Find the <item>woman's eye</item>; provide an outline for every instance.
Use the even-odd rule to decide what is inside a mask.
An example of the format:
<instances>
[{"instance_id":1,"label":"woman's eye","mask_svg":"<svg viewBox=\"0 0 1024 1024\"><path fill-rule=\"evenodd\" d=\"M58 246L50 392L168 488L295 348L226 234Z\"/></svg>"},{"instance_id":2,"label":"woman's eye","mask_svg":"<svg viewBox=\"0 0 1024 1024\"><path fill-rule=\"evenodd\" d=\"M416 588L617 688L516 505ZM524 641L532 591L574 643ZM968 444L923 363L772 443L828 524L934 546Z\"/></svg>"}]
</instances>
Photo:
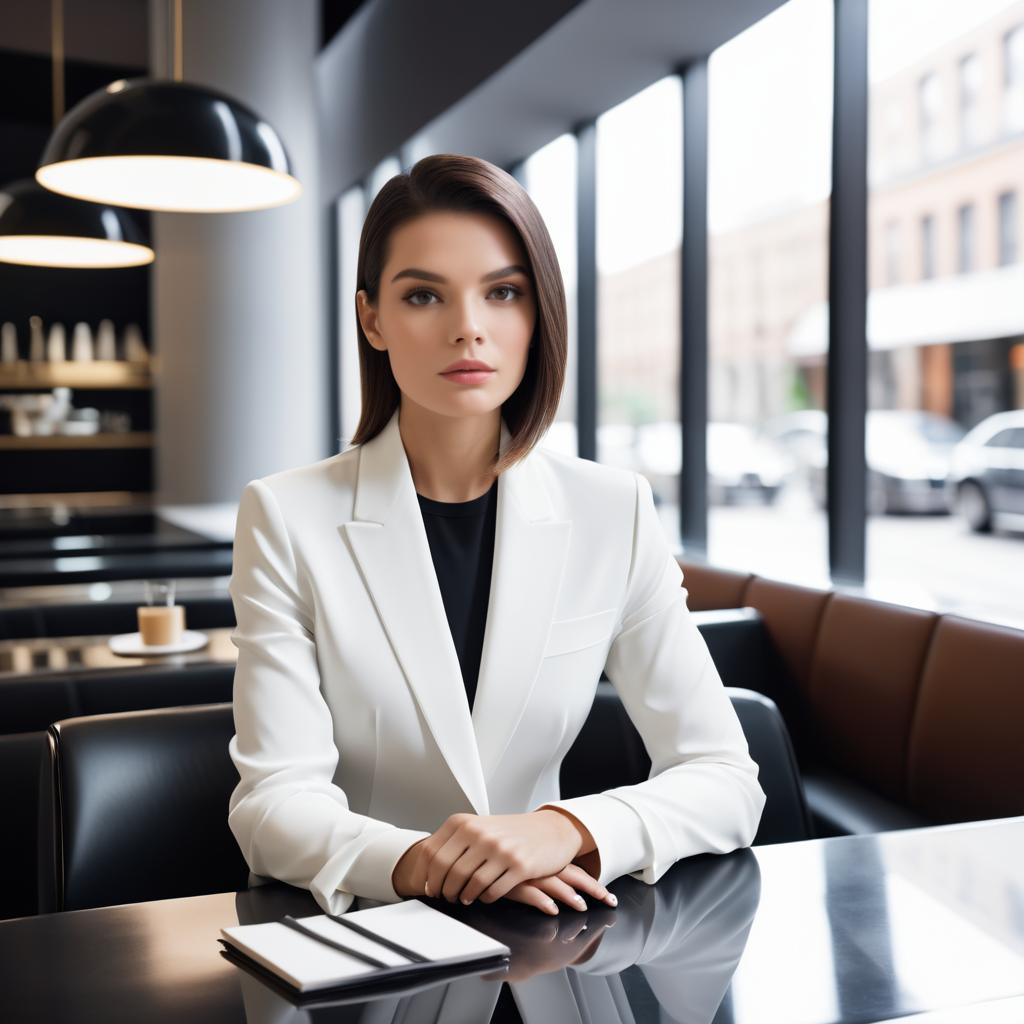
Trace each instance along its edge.
<instances>
[{"instance_id":1,"label":"woman's eye","mask_svg":"<svg viewBox=\"0 0 1024 1024\"><path fill-rule=\"evenodd\" d=\"M424 296L433 297L433 293L425 289L419 289L408 294L405 298L410 304L420 306L432 303L426 301L422 302L416 301L412 301L418 296Z\"/></svg>"},{"instance_id":2,"label":"woman's eye","mask_svg":"<svg viewBox=\"0 0 1024 1024\"><path fill-rule=\"evenodd\" d=\"M510 293L510 297L502 301L510 301L512 297L521 294L520 290L514 286L510 285L502 285L495 288L492 293L497 292L506 292Z\"/></svg>"}]
</instances>

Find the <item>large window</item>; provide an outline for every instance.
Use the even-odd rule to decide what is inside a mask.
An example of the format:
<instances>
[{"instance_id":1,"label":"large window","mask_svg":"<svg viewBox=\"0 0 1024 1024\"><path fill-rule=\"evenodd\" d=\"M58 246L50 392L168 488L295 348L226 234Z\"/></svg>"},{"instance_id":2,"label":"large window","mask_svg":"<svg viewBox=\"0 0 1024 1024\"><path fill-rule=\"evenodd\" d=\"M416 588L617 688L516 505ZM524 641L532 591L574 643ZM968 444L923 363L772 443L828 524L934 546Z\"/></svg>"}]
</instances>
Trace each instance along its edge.
<instances>
[{"instance_id":1,"label":"large window","mask_svg":"<svg viewBox=\"0 0 1024 1024\"><path fill-rule=\"evenodd\" d=\"M603 114L597 121L598 408L597 448L599 461L634 468L649 478L666 532L675 546L679 545L678 479L681 465L679 414L679 311L682 180L682 94L680 78L671 75Z\"/></svg>"},{"instance_id":2,"label":"large window","mask_svg":"<svg viewBox=\"0 0 1024 1024\"><path fill-rule=\"evenodd\" d=\"M825 501L826 435L827 255L832 95L832 3L828 0L792 0L712 54L709 69L709 418L707 444L709 511L709 558L715 563L814 584L828 583ZM892 251L898 250L898 233L885 236Z\"/></svg>"},{"instance_id":3,"label":"large window","mask_svg":"<svg viewBox=\"0 0 1024 1024\"><path fill-rule=\"evenodd\" d=\"M932 0L870 0L870 125L868 235L891 231L894 223L918 232L920 267L909 265L893 274L891 249L870 243L868 274L869 408L865 432L868 475L867 586L879 596L1024 625L1020 580L1024 578L1024 535L1014 532L1024 521L1024 472L1015 483L1004 467L1020 456L999 441L994 425L1024 429L1024 380L1018 368L1024 364L1024 265L1017 245L1018 215L1015 185L1024 175L1024 140L1006 132L1024 128L1016 113L1024 83L1024 4L1019 0L980 0L969 5ZM921 109L923 135L961 140L957 159L929 163L927 145L917 166L897 171L882 111L915 102ZM959 104L943 104L941 87L930 83L959 82ZM1021 423L1002 423L1018 409Z\"/></svg>"},{"instance_id":4,"label":"large window","mask_svg":"<svg viewBox=\"0 0 1024 1024\"><path fill-rule=\"evenodd\" d=\"M358 352L357 319L355 301L359 240L365 215L366 207L363 187L355 186L344 193L338 202L335 211L339 249L338 254L337 321L339 329L339 391L341 431L339 450L343 450L354 434L361 414L361 385Z\"/></svg>"},{"instance_id":5,"label":"large window","mask_svg":"<svg viewBox=\"0 0 1024 1024\"><path fill-rule=\"evenodd\" d=\"M565 382L556 419L545 436L543 444L573 455L577 455L576 407L577 327L577 256L576 193L577 158L575 137L571 134L563 134L525 160L523 166L526 189L537 206L552 238L565 286L568 318L568 355Z\"/></svg>"}]
</instances>

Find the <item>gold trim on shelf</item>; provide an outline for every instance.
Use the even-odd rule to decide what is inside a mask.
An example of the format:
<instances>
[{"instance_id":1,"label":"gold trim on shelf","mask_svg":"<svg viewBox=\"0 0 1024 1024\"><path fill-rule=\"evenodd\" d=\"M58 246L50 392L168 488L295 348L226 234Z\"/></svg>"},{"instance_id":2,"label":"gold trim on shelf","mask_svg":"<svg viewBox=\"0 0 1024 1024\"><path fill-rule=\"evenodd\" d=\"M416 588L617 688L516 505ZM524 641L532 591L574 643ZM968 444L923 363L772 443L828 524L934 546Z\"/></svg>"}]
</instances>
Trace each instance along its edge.
<instances>
[{"instance_id":1,"label":"gold trim on shelf","mask_svg":"<svg viewBox=\"0 0 1024 1024\"><path fill-rule=\"evenodd\" d=\"M0 390L48 388L64 386L74 388L148 389L153 386L150 361L99 360L87 361L39 362L19 361L12 364L0 364Z\"/></svg>"},{"instance_id":2,"label":"gold trim on shelf","mask_svg":"<svg viewBox=\"0 0 1024 1024\"><path fill-rule=\"evenodd\" d=\"M149 448L153 446L154 435L150 432L128 432L120 433L109 432L90 435L35 435L26 437L11 435L0 435L0 451L28 450L101 449Z\"/></svg>"}]
</instances>

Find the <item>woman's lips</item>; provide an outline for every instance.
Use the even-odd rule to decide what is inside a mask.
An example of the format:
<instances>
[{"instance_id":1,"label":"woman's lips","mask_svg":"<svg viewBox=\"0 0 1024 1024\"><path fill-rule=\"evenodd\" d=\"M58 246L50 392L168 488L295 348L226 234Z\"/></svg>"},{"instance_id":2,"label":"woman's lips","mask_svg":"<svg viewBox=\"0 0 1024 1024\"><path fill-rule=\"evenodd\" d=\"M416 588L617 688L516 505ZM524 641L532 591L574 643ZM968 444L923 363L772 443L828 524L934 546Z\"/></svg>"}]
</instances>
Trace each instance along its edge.
<instances>
[{"instance_id":1,"label":"woman's lips","mask_svg":"<svg viewBox=\"0 0 1024 1024\"><path fill-rule=\"evenodd\" d=\"M459 383L469 384L482 382L496 371L491 370L459 370L441 374L445 379Z\"/></svg>"}]
</instances>

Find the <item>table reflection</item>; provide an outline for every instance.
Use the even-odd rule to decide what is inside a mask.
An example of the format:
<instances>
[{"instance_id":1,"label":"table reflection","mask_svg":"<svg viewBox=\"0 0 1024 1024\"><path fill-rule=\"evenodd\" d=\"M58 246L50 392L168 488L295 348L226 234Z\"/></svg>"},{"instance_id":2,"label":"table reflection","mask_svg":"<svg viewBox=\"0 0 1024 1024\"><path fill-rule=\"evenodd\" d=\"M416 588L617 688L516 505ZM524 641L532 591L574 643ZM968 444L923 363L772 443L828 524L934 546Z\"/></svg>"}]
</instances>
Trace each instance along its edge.
<instances>
[{"instance_id":1,"label":"table reflection","mask_svg":"<svg viewBox=\"0 0 1024 1024\"><path fill-rule=\"evenodd\" d=\"M616 882L617 909L595 905L585 912L563 911L554 919L515 904L460 906L430 900L433 905L509 946L512 955L507 970L336 998L304 997L299 1004L270 982L239 968L239 976L248 1024L293 1024L358 1021L370 1024L437 1022L444 1024L491 1020L502 983L508 983L524 1024L579 1021L608 1024L654 1019L653 1013L637 1013L638 1002L660 1008L660 1019L686 1024L712 1024L744 950L760 897L760 873L756 856L748 849L725 856L704 855L675 866L653 887L628 877ZM273 892L265 899L258 888L237 895L236 908L240 925L280 919L281 913Z\"/></svg>"}]
</instances>

